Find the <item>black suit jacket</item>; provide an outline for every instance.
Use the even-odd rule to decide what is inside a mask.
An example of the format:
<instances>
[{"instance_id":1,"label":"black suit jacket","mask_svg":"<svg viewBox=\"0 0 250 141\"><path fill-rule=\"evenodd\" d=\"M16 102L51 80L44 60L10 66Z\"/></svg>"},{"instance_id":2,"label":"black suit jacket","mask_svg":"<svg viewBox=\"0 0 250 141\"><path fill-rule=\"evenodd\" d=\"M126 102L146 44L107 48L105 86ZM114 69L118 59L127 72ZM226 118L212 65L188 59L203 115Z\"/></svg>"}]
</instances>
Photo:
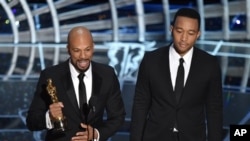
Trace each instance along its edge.
<instances>
[{"instance_id":1,"label":"black suit jacket","mask_svg":"<svg viewBox=\"0 0 250 141\"><path fill-rule=\"evenodd\" d=\"M47 79L50 78L52 79L53 83L57 90L58 99L64 104L63 113L66 118L68 129L65 133L65 135L60 137L52 135L50 130L48 131L46 136L46 140L51 141L70 141L71 137L75 136L76 132L81 131L80 124L83 120L80 111L78 107L72 80L69 68L69 62L68 60L60 64L46 69L41 72L40 76L34 96L26 119L28 128L33 131L38 130L46 129L45 113L47 112L51 103L51 99L49 95L46 90L47 83ZM124 121L125 115L124 103L122 99L121 94L119 83L113 68L106 65L100 64L92 61L92 68L93 82L92 95L90 99L89 104L95 107L95 113L91 110L88 117L88 123L98 130L100 134L100 141L105 141L117 131L122 125ZM105 120L103 119L106 114L107 119Z\"/></svg>"},{"instance_id":2,"label":"black suit jacket","mask_svg":"<svg viewBox=\"0 0 250 141\"><path fill-rule=\"evenodd\" d=\"M161 140L168 141L174 141L173 129L175 121L178 125L179 135L180 141L205 141L207 137L209 141L222 141L222 87L220 67L217 61L216 57L212 56L205 52L197 48L194 49L190 70L184 89L184 91L178 103L176 101L171 81L171 77L169 65L169 45L155 50L151 52L145 53L145 54L140 66L136 85L132 117L131 132L130 141L157 141ZM208 135L206 138L206 127Z\"/></svg>"}]
</instances>

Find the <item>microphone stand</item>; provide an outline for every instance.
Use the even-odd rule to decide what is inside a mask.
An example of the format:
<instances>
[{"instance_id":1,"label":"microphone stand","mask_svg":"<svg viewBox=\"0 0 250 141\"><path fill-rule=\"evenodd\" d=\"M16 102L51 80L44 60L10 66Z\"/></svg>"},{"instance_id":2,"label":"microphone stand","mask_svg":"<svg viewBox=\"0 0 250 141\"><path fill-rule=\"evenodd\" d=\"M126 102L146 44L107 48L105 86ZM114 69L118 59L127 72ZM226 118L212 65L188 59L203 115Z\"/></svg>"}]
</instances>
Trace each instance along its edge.
<instances>
[{"instance_id":1,"label":"microphone stand","mask_svg":"<svg viewBox=\"0 0 250 141\"><path fill-rule=\"evenodd\" d=\"M92 107L93 115L93 119L94 117L93 122L93 127L92 125L93 133L93 141L95 140L95 131L94 127L95 119L95 109L96 111L95 106Z\"/></svg>"},{"instance_id":2,"label":"microphone stand","mask_svg":"<svg viewBox=\"0 0 250 141\"><path fill-rule=\"evenodd\" d=\"M91 108L92 110L94 119L93 122L93 126L95 122L95 110L96 112L95 106L90 107L92 106L90 106L86 103L84 103L82 109L85 119L84 117L84 122L88 127L88 116L90 112ZM93 137L93 141L94 141L95 137L95 131L94 127L92 127Z\"/></svg>"},{"instance_id":3,"label":"microphone stand","mask_svg":"<svg viewBox=\"0 0 250 141\"><path fill-rule=\"evenodd\" d=\"M83 121L87 126L88 124L88 115L90 111L90 109L87 103L84 103L82 107L82 111L84 116L84 121Z\"/></svg>"},{"instance_id":4,"label":"microphone stand","mask_svg":"<svg viewBox=\"0 0 250 141\"><path fill-rule=\"evenodd\" d=\"M91 109L93 113L93 122L92 126L93 140L91 141L95 141L95 131L94 124L95 126L96 114L95 116L96 112L96 107L94 106L96 102L95 97L96 96L92 96L89 102L89 107L88 105L89 109L89 113Z\"/></svg>"}]
</instances>

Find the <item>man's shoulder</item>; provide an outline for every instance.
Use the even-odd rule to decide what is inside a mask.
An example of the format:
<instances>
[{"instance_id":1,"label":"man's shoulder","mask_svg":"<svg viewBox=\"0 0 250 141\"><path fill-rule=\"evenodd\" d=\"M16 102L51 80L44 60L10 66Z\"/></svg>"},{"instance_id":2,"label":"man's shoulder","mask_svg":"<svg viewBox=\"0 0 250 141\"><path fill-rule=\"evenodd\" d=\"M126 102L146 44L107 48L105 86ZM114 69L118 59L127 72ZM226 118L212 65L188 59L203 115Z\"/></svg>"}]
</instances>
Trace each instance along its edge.
<instances>
[{"instance_id":1,"label":"man's shoulder","mask_svg":"<svg viewBox=\"0 0 250 141\"><path fill-rule=\"evenodd\" d=\"M161 46L163 47L159 47L153 50L149 51L147 51L145 52L145 56L147 56L151 58L161 58L165 56L168 56L169 50L169 46Z\"/></svg>"},{"instance_id":2,"label":"man's shoulder","mask_svg":"<svg viewBox=\"0 0 250 141\"><path fill-rule=\"evenodd\" d=\"M193 53L194 60L198 61L202 64L205 64L207 66L217 64L219 63L218 56L212 54L207 51L197 48L194 49L194 55Z\"/></svg>"},{"instance_id":3,"label":"man's shoulder","mask_svg":"<svg viewBox=\"0 0 250 141\"><path fill-rule=\"evenodd\" d=\"M207 58L214 58L215 56L209 53L209 52L199 48L195 47L194 48L194 54L197 55Z\"/></svg>"},{"instance_id":4,"label":"man's shoulder","mask_svg":"<svg viewBox=\"0 0 250 141\"><path fill-rule=\"evenodd\" d=\"M54 65L52 65L47 67L42 71L61 71L66 69L69 68L68 63L68 61L65 61L58 64Z\"/></svg>"},{"instance_id":5,"label":"man's shoulder","mask_svg":"<svg viewBox=\"0 0 250 141\"><path fill-rule=\"evenodd\" d=\"M103 71L107 70L108 71L112 70L113 68L107 64L102 63L94 61L91 62L92 66L92 69L97 70L101 71L99 70Z\"/></svg>"}]
</instances>

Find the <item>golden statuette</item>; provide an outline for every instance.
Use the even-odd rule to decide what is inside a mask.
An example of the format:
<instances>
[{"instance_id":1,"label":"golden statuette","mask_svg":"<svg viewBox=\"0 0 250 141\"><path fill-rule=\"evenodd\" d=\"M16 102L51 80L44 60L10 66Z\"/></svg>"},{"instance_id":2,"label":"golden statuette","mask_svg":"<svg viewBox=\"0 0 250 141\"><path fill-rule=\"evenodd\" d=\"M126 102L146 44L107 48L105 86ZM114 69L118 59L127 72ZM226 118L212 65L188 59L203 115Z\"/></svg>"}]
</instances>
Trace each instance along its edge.
<instances>
[{"instance_id":1,"label":"golden statuette","mask_svg":"<svg viewBox=\"0 0 250 141\"><path fill-rule=\"evenodd\" d=\"M66 130L66 126L65 117L57 117L56 121L54 123L54 127L53 132L57 134L61 134L62 133ZM46 86L47 91L51 98L52 103L56 103L59 102L57 95L56 87L52 84L52 79L50 78L48 79L47 80L47 88Z\"/></svg>"},{"instance_id":2,"label":"golden statuette","mask_svg":"<svg viewBox=\"0 0 250 141\"><path fill-rule=\"evenodd\" d=\"M48 94L51 96L51 99L53 103L57 103L58 101L58 99L56 93L56 88L57 87L53 86L52 81L53 80L49 78L47 81L48 82L47 89Z\"/></svg>"}]
</instances>

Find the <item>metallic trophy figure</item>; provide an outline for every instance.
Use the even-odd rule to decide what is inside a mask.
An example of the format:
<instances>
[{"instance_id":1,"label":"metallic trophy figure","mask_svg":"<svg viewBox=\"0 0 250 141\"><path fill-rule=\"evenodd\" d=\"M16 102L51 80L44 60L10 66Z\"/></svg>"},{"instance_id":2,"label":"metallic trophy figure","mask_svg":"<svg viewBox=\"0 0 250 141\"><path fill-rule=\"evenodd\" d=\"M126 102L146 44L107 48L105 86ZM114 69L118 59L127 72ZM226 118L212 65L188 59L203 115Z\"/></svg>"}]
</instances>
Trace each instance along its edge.
<instances>
[{"instance_id":1,"label":"metallic trophy figure","mask_svg":"<svg viewBox=\"0 0 250 141\"><path fill-rule=\"evenodd\" d=\"M57 134L59 133L59 134L64 132L66 130L66 126L65 117L57 117L55 123L54 121L54 125L53 132ZM52 79L50 78L48 79L47 80L48 83L46 88L49 95L50 95L52 102L52 103L56 103L59 102L58 99L57 95L56 88L57 87L53 86L52 81Z\"/></svg>"}]
</instances>

